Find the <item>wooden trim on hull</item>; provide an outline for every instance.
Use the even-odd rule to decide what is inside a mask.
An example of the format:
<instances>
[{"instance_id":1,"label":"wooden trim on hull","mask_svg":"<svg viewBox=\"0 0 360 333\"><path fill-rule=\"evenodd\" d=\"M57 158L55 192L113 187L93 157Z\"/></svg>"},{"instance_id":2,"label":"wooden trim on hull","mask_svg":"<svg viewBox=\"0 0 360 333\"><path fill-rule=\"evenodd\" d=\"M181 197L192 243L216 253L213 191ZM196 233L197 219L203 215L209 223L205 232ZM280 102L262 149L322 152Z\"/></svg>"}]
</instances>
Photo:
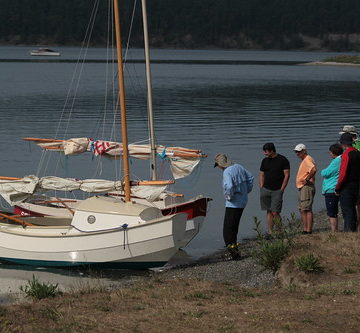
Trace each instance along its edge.
<instances>
[{"instance_id":1,"label":"wooden trim on hull","mask_svg":"<svg viewBox=\"0 0 360 333\"><path fill-rule=\"evenodd\" d=\"M188 213L188 219L194 218L198 216L206 216L207 210L208 202L212 200L211 198L203 197L197 199L185 201L185 202L172 205L164 208L160 208L163 216L167 216L176 213ZM18 206L14 206L13 213L24 217L31 216L38 217L42 217L47 215L51 215L56 216L55 212L58 208L64 209L61 207L47 207L50 209L55 211L52 213L49 210L47 214L33 211L30 209Z\"/></svg>"},{"instance_id":2,"label":"wooden trim on hull","mask_svg":"<svg viewBox=\"0 0 360 333\"><path fill-rule=\"evenodd\" d=\"M196 217L199 216L206 216L208 202L212 200L212 199L204 197L202 198L196 199L193 201L189 201L182 203L177 204L170 207L166 207L161 209L163 215L166 216L171 215L175 213L187 213L188 216L187 219L191 219Z\"/></svg>"}]
</instances>

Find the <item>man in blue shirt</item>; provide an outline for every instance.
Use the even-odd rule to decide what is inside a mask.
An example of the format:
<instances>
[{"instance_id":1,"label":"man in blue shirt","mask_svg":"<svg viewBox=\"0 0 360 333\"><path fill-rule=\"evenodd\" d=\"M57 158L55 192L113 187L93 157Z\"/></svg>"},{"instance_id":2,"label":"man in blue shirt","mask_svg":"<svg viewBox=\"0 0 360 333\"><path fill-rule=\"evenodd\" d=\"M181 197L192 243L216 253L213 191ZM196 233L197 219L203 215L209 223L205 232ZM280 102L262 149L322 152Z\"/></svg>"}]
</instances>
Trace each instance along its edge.
<instances>
[{"instance_id":1,"label":"man in blue shirt","mask_svg":"<svg viewBox=\"0 0 360 333\"><path fill-rule=\"evenodd\" d=\"M223 170L223 189L226 202L225 207L226 205L223 229L223 236L225 244L230 253L232 259L236 260L240 259L240 255L238 249L237 236L241 217L248 200L248 193L252 190L254 179L253 175L241 165L233 163L225 154L217 154L215 157L215 163L214 167L217 167Z\"/></svg>"}]
</instances>

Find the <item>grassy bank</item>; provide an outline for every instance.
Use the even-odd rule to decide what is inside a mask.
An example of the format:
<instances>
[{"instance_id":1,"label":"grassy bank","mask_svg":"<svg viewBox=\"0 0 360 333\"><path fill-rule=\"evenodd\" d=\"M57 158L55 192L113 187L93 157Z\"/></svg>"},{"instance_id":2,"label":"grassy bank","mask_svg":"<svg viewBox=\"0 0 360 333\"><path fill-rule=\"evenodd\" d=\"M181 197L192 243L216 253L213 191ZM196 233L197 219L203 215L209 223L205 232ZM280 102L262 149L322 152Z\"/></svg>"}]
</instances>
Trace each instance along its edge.
<instances>
[{"instance_id":1,"label":"grassy bank","mask_svg":"<svg viewBox=\"0 0 360 333\"><path fill-rule=\"evenodd\" d=\"M129 287L108 291L97 288L91 288L23 304L0 306L0 322L1 332L76 332L164 332L168 331L189 332L334 332L342 331L353 332L359 331L360 285L360 234L345 233L332 234L324 232L311 235L300 235L296 237L296 243L276 274L278 282L274 285L260 288L245 288L240 286L235 279L230 282L214 282L206 278L198 279L170 277L171 273L164 275L158 273L143 279ZM295 263L296 259L307 254L311 254L318 259L322 269L318 272L311 273L299 270ZM211 274L212 264L207 264L207 275ZM242 263L230 261L225 264Z\"/></svg>"},{"instance_id":2,"label":"grassy bank","mask_svg":"<svg viewBox=\"0 0 360 333\"><path fill-rule=\"evenodd\" d=\"M356 64L360 64L360 56L354 55L340 55L338 56L330 57L323 60L321 61L324 62L333 62L337 63Z\"/></svg>"}]
</instances>

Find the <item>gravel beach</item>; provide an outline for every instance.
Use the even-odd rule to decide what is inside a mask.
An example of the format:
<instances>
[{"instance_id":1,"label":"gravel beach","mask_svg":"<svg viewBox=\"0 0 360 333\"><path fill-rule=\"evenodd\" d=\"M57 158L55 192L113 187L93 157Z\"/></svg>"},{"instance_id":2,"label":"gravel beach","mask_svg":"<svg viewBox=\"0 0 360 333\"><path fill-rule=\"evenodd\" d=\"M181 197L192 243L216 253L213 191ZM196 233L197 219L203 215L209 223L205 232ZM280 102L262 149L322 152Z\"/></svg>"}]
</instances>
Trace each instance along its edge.
<instances>
[{"instance_id":1,"label":"gravel beach","mask_svg":"<svg viewBox=\"0 0 360 333\"><path fill-rule=\"evenodd\" d=\"M256 244L255 240L248 240L242 243L241 252L242 260L236 261L225 259L226 255L226 250L221 250L207 257L201 258L195 262L185 265L181 265L170 268L157 273L161 278L168 279L186 278L197 279L201 279L220 282L227 282L236 284L242 287L255 288L272 286L276 284L276 280L271 271L265 270L257 264L251 255L255 248ZM325 232L330 230L325 210L314 214L314 232ZM339 230L342 230L342 220L340 217Z\"/></svg>"}]
</instances>

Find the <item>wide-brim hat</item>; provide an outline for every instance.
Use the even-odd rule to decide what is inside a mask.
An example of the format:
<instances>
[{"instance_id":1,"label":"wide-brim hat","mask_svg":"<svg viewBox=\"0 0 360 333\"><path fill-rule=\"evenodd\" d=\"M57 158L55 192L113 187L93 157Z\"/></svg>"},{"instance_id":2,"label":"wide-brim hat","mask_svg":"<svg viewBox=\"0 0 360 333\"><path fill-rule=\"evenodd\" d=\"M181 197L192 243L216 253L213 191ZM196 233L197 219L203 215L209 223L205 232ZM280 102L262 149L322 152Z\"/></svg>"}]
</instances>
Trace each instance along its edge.
<instances>
[{"instance_id":1,"label":"wide-brim hat","mask_svg":"<svg viewBox=\"0 0 360 333\"><path fill-rule=\"evenodd\" d=\"M341 134L348 133L356 135L358 135L358 132L356 131L356 127L352 125L344 125L342 130L338 133Z\"/></svg>"},{"instance_id":2,"label":"wide-brim hat","mask_svg":"<svg viewBox=\"0 0 360 333\"><path fill-rule=\"evenodd\" d=\"M229 166L233 164L233 162L226 156L228 155L222 154L217 154L214 159L215 161L214 167L221 166L219 167L224 167L224 168Z\"/></svg>"}]
</instances>

